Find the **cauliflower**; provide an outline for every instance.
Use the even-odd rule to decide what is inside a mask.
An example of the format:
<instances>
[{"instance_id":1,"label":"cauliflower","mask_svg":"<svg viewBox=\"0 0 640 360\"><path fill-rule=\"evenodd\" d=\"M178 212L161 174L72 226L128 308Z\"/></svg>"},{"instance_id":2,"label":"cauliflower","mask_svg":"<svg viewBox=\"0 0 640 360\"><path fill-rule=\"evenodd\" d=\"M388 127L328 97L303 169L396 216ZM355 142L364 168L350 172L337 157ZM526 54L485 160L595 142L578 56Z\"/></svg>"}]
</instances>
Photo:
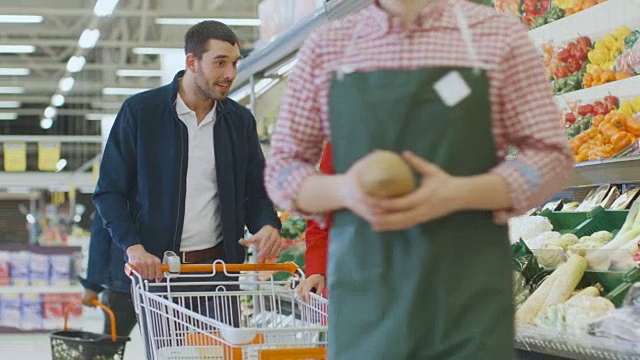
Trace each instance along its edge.
<instances>
[{"instance_id":1,"label":"cauliflower","mask_svg":"<svg viewBox=\"0 0 640 360\"><path fill-rule=\"evenodd\" d=\"M550 245L542 249L532 250L537 259L539 264L543 267L548 268L554 268L558 266L564 262L565 258L565 253L562 247Z\"/></svg>"},{"instance_id":2,"label":"cauliflower","mask_svg":"<svg viewBox=\"0 0 640 360\"><path fill-rule=\"evenodd\" d=\"M589 241L599 243L603 245L609 242L613 239L613 234L607 231L600 231L593 234L589 237Z\"/></svg>"},{"instance_id":3,"label":"cauliflower","mask_svg":"<svg viewBox=\"0 0 640 360\"><path fill-rule=\"evenodd\" d=\"M548 231L543 233L533 238L528 240L524 240L527 246L531 249L542 249L548 241L552 241L554 239L558 239L562 236L559 232Z\"/></svg>"},{"instance_id":4,"label":"cauliflower","mask_svg":"<svg viewBox=\"0 0 640 360\"><path fill-rule=\"evenodd\" d=\"M520 239L525 240L529 240L545 232L553 230L553 227L548 218L540 216L520 216L509 219L509 236L511 243L517 243Z\"/></svg>"}]
</instances>

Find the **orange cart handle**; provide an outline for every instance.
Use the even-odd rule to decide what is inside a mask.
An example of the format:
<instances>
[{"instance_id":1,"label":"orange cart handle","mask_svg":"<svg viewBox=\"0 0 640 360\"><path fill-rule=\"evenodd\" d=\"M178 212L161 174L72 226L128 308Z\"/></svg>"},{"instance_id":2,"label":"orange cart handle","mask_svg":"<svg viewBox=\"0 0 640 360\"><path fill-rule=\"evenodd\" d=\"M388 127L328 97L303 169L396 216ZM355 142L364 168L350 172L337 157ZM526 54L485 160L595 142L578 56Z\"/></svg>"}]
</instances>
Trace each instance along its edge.
<instances>
[{"instance_id":1,"label":"orange cart handle","mask_svg":"<svg viewBox=\"0 0 640 360\"><path fill-rule=\"evenodd\" d=\"M295 348L293 349L271 349L259 350L259 358L262 360L290 360L297 359L301 360L304 359L326 359L326 348Z\"/></svg>"},{"instance_id":2,"label":"orange cart handle","mask_svg":"<svg viewBox=\"0 0 640 360\"><path fill-rule=\"evenodd\" d=\"M225 264L215 263L215 272L256 272L281 271L295 274L300 271L298 265L292 262L285 262L287 263L273 264ZM213 271L214 264L180 264L180 273L212 273ZM132 264L128 263L125 266L125 273L130 277L131 277L135 268ZM162 272L170 272L169 264L162 264Z\"/></svg>"},{"instance_id":3,"label":"orange cart handle","mask_svg":"<svg viewBox=\"0 0 640 360\"><path fill-rule=\"evenodd\" d=\"M93 306L97 306L107 313L110 319L111 331L111 337L113 342L116 342L117 337L116 328L116 322L114 313L108 307L101 303L96 300L92 300L91 303ZM71 312L77 305L81 305L81 302L73 302L66 308L64 316L64 331L68 331L68 319Z\"/></svg>"}]
</instances>

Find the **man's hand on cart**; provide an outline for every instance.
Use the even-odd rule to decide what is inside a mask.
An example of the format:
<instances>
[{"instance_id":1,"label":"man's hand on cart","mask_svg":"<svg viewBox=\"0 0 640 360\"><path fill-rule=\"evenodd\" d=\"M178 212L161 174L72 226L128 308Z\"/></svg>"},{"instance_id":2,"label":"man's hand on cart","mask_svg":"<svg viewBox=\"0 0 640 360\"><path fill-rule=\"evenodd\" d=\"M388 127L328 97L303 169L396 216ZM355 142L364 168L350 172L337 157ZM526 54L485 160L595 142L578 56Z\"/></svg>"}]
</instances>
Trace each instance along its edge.
<instances>
[{"instance_id":1,"label":"man's hand on cart","mask_svg":"<svg viewBox=\"0 0 640 360\"><path fill-rule=\"evenodd\" d=\"M95 307L94 302L98 302L98 293L94 291L90 290L85 290L81 298L81 302L84 306Z\"/></svg>"},{"instance_id":2,"label":"man's hand on cart","mask_svg":"<svg viewBox=\"0 0 640 360\"><path fill-rule=\"evenodd\" d=\"M261 259L279 256L283 248L283 244L281 240L279 230L271 226L267 225L248 239L242 239L238 242L244 246L248 246L252 244L257 244L259 249L258 256Z\"/></svg>"},{"instance_id":3,"label":"man's hand on cart","mask_svg":"<svg viewBox=\"0 0 640 360\"><path fill-rule=\"evenodd\" d=\"M164 277L161 264L161 260L157 257L147 252L142 245L138 244L137 245L133 245L127 248L126 252L128 257L128 261L144 279L155 279L159 282Z\"/></svg>"},{"instance_id":4,"label":"man's hand on cart","mask_svg":"<svg viewBox=\"0 0 640 360\"><path fill-rule=\"evenodd\" d=\"M310 293L315 289L314 293L321 296L325 286L325 277L320 274L314 274L303 280L296 288L297 293L301 297L304 302L310 302Z\"/></svg>"}]
</instances>

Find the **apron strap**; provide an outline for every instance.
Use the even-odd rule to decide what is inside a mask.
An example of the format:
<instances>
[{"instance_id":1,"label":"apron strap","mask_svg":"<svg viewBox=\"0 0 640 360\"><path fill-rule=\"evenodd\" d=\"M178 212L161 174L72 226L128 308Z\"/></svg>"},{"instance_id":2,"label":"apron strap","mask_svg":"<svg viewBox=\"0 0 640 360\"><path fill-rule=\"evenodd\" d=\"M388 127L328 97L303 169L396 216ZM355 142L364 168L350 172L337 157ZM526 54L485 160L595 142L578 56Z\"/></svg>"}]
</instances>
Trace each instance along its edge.
<instances>
[{"instance_id":1,"label":"apron strap","mask_svg":"<svg viewBox=\"0 0 640 360\"><path fill-rule=\"evenodd\" d=\"M482 69L488 69L495 68L495 66L487 64L483 64L480 60L478 54L474 45L473 44L473 40L470 28L461 8L458 2L454 0L451 0L450 2L462 38L465 43L469 57L473 65L473 73L477 75L481 72Z\"/></svg>"}]
</instances>

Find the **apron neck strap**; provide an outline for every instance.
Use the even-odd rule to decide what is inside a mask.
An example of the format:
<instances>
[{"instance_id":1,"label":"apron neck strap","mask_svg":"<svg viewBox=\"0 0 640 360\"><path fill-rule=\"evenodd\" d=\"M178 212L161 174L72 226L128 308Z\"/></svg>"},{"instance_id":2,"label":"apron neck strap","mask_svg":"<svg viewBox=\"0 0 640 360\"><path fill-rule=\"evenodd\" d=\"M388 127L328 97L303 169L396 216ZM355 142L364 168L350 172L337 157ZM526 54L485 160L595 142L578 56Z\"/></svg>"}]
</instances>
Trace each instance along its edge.
<instances>
[{"instance_id":1,"label":"apron neck strap","mask_svg":"<svg viewBox=\"0 0 640 360\"><path fill-rule=\"evenodd\" d=\"M482 67L481 63L478 56L475 46L473 44L472 34L462 10L457 1L451 0L450 2L462 38L465 43L469 57L473 65L473 71L475 74L479 74Z\"/></svg>"}]
</instances>

